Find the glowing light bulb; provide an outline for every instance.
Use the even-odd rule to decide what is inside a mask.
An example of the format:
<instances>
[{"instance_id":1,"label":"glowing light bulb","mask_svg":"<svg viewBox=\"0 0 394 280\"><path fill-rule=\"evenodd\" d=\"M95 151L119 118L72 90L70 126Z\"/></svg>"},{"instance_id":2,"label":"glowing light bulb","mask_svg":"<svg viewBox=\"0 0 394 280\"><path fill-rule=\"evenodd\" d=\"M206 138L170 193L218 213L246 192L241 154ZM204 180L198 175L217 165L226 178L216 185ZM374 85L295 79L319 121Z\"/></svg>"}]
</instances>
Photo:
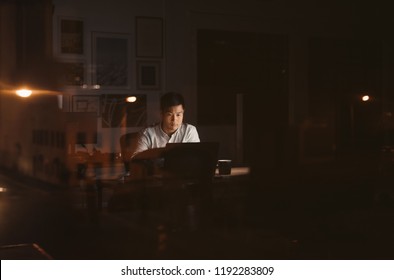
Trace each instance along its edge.
<instances>
[{"instance_id":1,"label":"glowing light bulb","mask_svg":"<svg viewBox=\"0 0 394 280\"><path fill-rule=\"evenodd\" d=\"M366 102L367 101L371 98L367 95L363 95L365 96L362 96L362 101Z\"/></svg>"},{"instance_id":2,"label":"glowing light bulb","mask_svg":"<svg viewBox=\"0 0 394 280\"><path fill-rule=\"evenodd\" d=\"M134 96L130 96L126 98L126 101L131 103L136 101L138 99Z\"/></svg>"},{"instance_id":3,"label":"glowing light bulb","mask_svg":"<svg viewBox=\"0 0 394 280\"><path fill-rule=\"evenodd\" d=\"M24 89L18 89L20 90L16 90L16 94L21 97L28 97L32 94L32 90Z\"/></svg>"}]
</instances>

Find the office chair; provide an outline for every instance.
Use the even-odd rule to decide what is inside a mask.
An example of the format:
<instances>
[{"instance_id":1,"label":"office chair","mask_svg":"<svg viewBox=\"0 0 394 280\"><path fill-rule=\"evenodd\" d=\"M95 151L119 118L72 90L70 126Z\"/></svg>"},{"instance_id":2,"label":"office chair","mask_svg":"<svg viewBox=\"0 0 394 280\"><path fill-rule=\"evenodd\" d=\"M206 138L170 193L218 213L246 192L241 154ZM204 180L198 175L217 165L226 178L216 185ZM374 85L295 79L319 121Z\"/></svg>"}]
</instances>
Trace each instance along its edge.
<instances>
[{"instance_id":1,"label":"office chair","mask_svg":"<svg viewBox=\"0 0 394 280\"><path fill-rule=\"evenodd\" d=\"M124 164L125 169L125 173L129 172L130 170L130 158L134 151L135 150L138 138L139 132L130 132L132 133L127 133L121 136L119 140L120 144L121 152L121 157Z\"/></svg>"}]
</instances>

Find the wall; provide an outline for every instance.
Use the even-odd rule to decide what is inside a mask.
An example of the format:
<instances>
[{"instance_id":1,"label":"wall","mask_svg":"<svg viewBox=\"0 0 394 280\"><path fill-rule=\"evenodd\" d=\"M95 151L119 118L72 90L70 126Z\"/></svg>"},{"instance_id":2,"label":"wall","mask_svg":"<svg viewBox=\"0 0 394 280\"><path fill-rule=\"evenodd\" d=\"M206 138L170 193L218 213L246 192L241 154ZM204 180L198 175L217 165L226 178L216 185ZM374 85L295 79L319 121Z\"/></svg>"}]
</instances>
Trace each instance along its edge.
<instances>
[{"instance_id":1,"label":"wall","mask_svg":"<svg viewBox=\"0 0 394 280\"><path fill-rule=\"evenodd\" d=\"M116 94L124 94L128 95L145 94L147 98L147 124L152 124L158 120L158 100L160 91L156 90L138 90L136 84L136 67L135 20L135 16L162 17L162 7L160 2L156 1L96 1L89 3L89 1L53 1L54 6L53 21L53 36L54 56L58 61L65 62L79 62L81 61L85 63L85 83L89 89L83 89L80 87L64 87L65 100L64 111L72 111L72 98L76 95L93 95ZM92 32L103 32L116 35L120 34L130 37L129 48L130 56L128 59L128 64L130 68L130 82L128 88L116 89L91 89L94 83L92 77L93 57L92 48L94 47L92 43ZM60 37L59 30L60 19L78 19L83 21L84 27L84 53L80 55L64 55L59 51L60 45ZM109 128L103 127L101 118L99 117L97 122L98 142L94 147L103 152L120 152L119 139L121 134L138 130L142 127L117 127ZM161 57L158 61L162 62Z\"/></svg>"},{"instance_id":2,"label":"wall","mask_svg":"<svg viewBox=\"0 0 394 280\"><path fill-rule=\"evenodd\" d=\"M295 145L288 139L296 139L296 135L287 136L291 133L297 134L299 125L310 117L310 88L309 57L310 39L315 38L332 38L336 40L362 38L377 40L387 39L386 46L390 45L393 40L386 37L389 30L379 27L390 26L391 21L385 6L364 6L360 3L356 6L346 1L332 1L321 3L310 0L293 1L287 0L272 0L262 1L254 0L232 1L219 0L215 1L201 0L178 1L174 0L123 0L103 1L53 0L52 22L53 26L52 46L54 59L61 62L85 62L84 76L87 89L76 86L63 87L64 102L62 107L65 112L73 111L73 95L109 95L124 94L131 95L144 94L147 98L146 124L150 124L158 120L159 98L161 93L171 90L182 92L186 96L187 108L185 115L186 121L197 125L203 140L221 142L220 157L232 158L242 164L243 156L237 150L239 143L240 127L235 125L211 125L198 123L198 66L197 31L201 29L268 34L279 34L287 38L286 86L283 93L287 100L285 105L278 99L272 105L269 101L259 107L259 98L273 93L261 91L253 92L242 110L248 116L242 124L252 131L248 136L252 150L257 147L255 157L267 158L267 165L275 164L286 159L277 160L279 151ZM128 63L130 70L130 81L128 89L93 89L92 71L94 67L92 55L92 32L105 32L126 35L130 38ZM161 17L164 23L163 42L163 56L156 58L136 57L136 17ZM59 27L60 19L73 19L82 20L84 24L83 38L84 52L80 55L68 55L60 52L60 38ZM2 62L0 66L2 82L10 76L18 56L12 52L13 33L7 25L11 12L6 6L1 5L1 27L2 36L0 52ZM104 128L99 115L97 121L98 142L95 146L103 152L120 152L119 137L124 133L139 130L141 126ZM137 88L137 64L140 60L160 63L160 73L161 83L159 89L142 90ZM6 151L10 151L15 140L24 136L11 130L16 124L11 121L20 109L4 114L3 108L0 117L0 129L2 129L1 145ZM286 121L282 122L280 128L263 131L258 127L263 119L268 124L270 115L261 115L261 108L268 108L274 115L278 105L286 107ZM390 70L383 75L386 92L390 87ZM387 46L385 56L392 57L390 50ZM5 107L4 100L0 100L0 106ZM12 51L4 54L4 49ZM390 65L384 67L389 70Z\"/></svg>"},{"instance_id":3,"label":"wall","mask_svg":"<svg viewBox=\"0 0 394 280\"><path fill-rule=\"evenodd\" d=\"M147 107L148 123L152 123L158 120L157 109L160 94L168 90L180 91L185 94L187 102L186 120L199 126L202 139L216 140L221 142L220 157L236 158L237 126L198 125L197 121L197 30L206 29L273 34L283 34L288 37L288 125L295 128L308 117L308 41L313 36L343 38L360 36L366 29L362 20L366 8L359 5L357 9L345 1L331 1L327 3L317 3L313 1L257 1L253 0L241 1L186 1L166 0L132 1L121 0L113 1L94 1L94 5L86 1L54 0L54 45L56 50L59 42L57 25L59 17L71 17L83 19L85 24L85 52L84 59L91 65L91 31L128 33L131 37L131 57L129 62L135 72L136 57L135 48L136 33L135 16L161 17L164 21L164 56L160 58L162 83L160 90L146 91L137 90L135 84L135 73L132 73L131 88L120 92L130 94L142 93L147 95L148 99ZM127 131L134 131L140 128L102 128L98 119L98 130L102 137L98 146L105 151L119 150L118 137ZM82 90L73 89L66 94L84 94ZM89 74L87 72L87 82L91 83ZM107 93L101 90L99 94Z\"/></svg>"},{"instance_id":4,"label":"wall","mask_svg":"<svg viewBox=\"0 0 394 280\"><path fill-rule=\"evenodd\" d=\"M298 1L296 6L290 1L176 1L172 0L130 1L94 1L94 10L88 1L75 1L55 0L53 17L54 23L54 49L55 57L62 58L57 51L59 42L58 31L58 21L60 17L81 18L85 24L85 53L83 57L86 61L88 66L91 65L91 31L126 33L131 35L131 58L129 62L134 70L137 61L134 42L136 38L135 16L163 17L164 23L164 56L160 59L162 72L162 86L160 90L154 91L140 91L136 89L135 80L135 73L132 72L131 89L118 92L130 94L141 93L146 94L148 98L147 110L148 119L147 123L152 123L158 120L157 110L160 93L170 90L180 91L186 95L187 107L185 119L190 122L198 125L197 120L197 30L202 29L227 30L243 32L274 33L284 34L289 36L289 114L289 123L296 125L308 114L307 102L306 41L309 34L317 33L322 34L322 30L329 35L333 29L345 33L350 31L343 27L340 22L347 19L346 9L339 9L343 12L337 17L337 27L331 21L331 10L336 6L316 6L313 14L307 12L308 1ZM222 143L220 152L222 157L236 158L236 126L199 126L202 139L216 140ZM127 131L134 131L140 128L130 128L124 129L118 128L106 129L101 127L98 119L98 131L102 134L101 142L97 145L104 150L118 150L117 138ZM86 94L80 89L68 89L67 95ZM87 84L91 83L89 73L87 73ZM307 23L311 20L315 21L313 25ZM100 89L99 94L107 93Z\"/></svg>"}]
</instances>

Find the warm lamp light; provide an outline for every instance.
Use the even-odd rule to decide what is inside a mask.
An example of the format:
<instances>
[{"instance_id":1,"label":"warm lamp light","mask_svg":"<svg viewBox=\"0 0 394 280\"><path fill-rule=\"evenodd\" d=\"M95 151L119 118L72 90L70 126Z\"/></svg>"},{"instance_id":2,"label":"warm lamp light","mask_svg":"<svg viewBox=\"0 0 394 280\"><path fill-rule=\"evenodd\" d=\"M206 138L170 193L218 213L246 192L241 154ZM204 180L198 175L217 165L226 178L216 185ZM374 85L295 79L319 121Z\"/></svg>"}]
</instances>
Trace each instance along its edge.
<instances>
[{"instance_id":1,"label":"warm lamp light","mask_svg":"<svg viewBox=\"0 0 394 280\"><path fill-rule=\"evenodd\" d=\"M363 96L362 96L361 100L365 102L370 100L370 99L369 95L365 95Z\"/></svg>"},{"instance_id":2,"label":"warm lamp light","mask_svg":"<svg viewBox=\"0 0 394 280\"><path fill-rule=\"evenodd\" d=\"M128 102L132 103L136 101L137 99L137 97L135 96L129 96L131 97L127 97L126 100Z\"/></svg>"},{"instance_id":3,"label":"warm lamp light","mask_svg":"<svg viewBox=\"0 0 394 280\"><path fill-rule=\"evenodd\" d=\"M15 91L17 95L21 97L26 97L24 98L31 96L32 92L33 91L25 88L21 88L23 89L19 89Z\"/></svg>"}]
</instances>

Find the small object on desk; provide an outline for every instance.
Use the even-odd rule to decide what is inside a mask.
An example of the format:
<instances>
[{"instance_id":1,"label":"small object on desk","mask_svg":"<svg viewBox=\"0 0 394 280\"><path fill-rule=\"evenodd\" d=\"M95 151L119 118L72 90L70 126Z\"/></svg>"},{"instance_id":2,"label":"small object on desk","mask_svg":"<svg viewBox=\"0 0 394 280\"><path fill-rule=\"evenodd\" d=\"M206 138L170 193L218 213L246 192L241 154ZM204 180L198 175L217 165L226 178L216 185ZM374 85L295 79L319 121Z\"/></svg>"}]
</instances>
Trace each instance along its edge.
<instances>
[{"instance_id":1,"label":"small object on desk","mask_svg":"<svg viewBox=\"0 0 394 280\"><path fill-rule=\"evenodd\" d=\"M220 159L222 160L218 160L218 169L219 175L230 175L231 173L232 161L228 159Z\"/></svg>"}]
</instances>

